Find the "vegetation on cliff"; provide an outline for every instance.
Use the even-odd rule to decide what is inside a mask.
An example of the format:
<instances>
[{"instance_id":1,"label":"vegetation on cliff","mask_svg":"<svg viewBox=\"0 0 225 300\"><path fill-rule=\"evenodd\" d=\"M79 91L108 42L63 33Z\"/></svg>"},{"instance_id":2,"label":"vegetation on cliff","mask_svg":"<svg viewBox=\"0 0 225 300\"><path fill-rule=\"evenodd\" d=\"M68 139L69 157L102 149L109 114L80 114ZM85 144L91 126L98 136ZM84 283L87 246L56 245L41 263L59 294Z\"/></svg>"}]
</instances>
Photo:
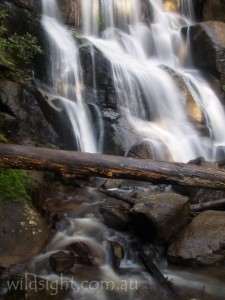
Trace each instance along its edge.
<instances>
[{"instance_id":1,"label":"vegetation on cliff","mask_svg":"<svg viewBox=\"0 0 225 300\"><path fill-rule=\"evenodd\" d=\"M21 198L26 198L24 199L30 200L29 192L27 191L31 190L34 185L33 179L31 178L27 172L19 170L9 169L4 169L0 168L0 203L4 202L5 201L17 201Z\"/></svg>"},{"instance_id":2,"label":"vegetation on cliff","mask_svg":"<svg viewBox=\"0 0 225 300\"><path fill-rule=\"evenodd\" d=\"M28 71L32 66L33 58L34 60L35 55L40 54L43 52L41 48L38 44L36 37L28 33L23 35L19 35L16 33L9 35L6 27L3 22L8 18L7 12L3 10L0 10L0 65L2 69L1 76L6 77L14 76L21 77L27 79L30 70ZM26 69L26 71L23 75L23 73Z\"/></svg>"}]
</instances>

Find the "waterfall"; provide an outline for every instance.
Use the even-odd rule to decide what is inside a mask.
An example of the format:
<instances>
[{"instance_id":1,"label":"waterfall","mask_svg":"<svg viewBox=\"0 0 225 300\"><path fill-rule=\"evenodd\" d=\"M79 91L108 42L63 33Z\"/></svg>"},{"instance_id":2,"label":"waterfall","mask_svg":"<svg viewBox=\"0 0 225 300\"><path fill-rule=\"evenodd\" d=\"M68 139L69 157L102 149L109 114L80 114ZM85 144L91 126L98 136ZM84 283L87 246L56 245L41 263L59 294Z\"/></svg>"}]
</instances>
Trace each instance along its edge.
<instances>
[{"instance_id":1,"label":"waterfall","mask_svg":"<svg viewBox=\"0 0 225 300\"><path fill-rule=\"evenodd\" d=\"M79 59L79 49L73 37L62 24L57 6L54 0L43 0L43 6L44 14L42 19L43 25L48 35L51 52L50 85L55 93L60 96L66 108L74 130L74 134L80 149L84 151L95 152L100 149L97 145L103 145L104 140L103 133L104 124L97 91L98 85L96 81L98 68L95 62L94 49L98 49L110 64L112 76L112 83L115 90L118 111L121 117L129 124L129 129L138 137L137 141L146 140L150 145L155 159L179 161L186 162L198 156L203 156L209 160L218 159L217 151L225 146L225 138L223 132L225 125L225 118L224 111L217 97L198 71L191 67L191 59L187 52L188 44L182 39L181 28L185 26L189 26L194 18L192 0L180 1L181 15L165 12L162 0L80 0L79 20L81 20L82 28L77 28L83 40L89 43L90 53L92 60L93 86L90 106L99 122L98 142L94 134L90 119L90 113L84 101L86 90L83 79L86 75L81 67ZM182 79L196 103L200 108L208 126L208 138L203 137L190 119L187 113L187 104L180 88L168 72L168 67L179 75ZM126 152L132 145L125 136L120 137ZM189 60L189 68L185 67L184 60Z\"/></svg>"},{"instance_id":2,"label":"waterfall","mask_svg":"<svg viewBox=\"0 0 225 300\"><path fill-rule=\"evenodd\" d=\"M193 4L193 0L179 0L182 2L180 3L181 9L181 14L185 15L187 17L192 20L196 19L195 18L195 14Z\"/></svg>"},{"instance_id":3,"label":"waterfall","mask_svg":"<svg viewBox=\"0 0 225 300\"><path fill-rule=\"evenodd\" d=\"M64 26L61 21L60 17L60 13L55 0L42 0L43 12L42 23L47 35L50 51L50 59L49 84L53 94L62 101L73 129L73 139L75 139L79 150L87 152L98 152L97 143L94 135L93 126L91 126L90 115L88 108L84 103L82 72L80 67L78 47L74 38Z\"/></svg>"}]
</instances>

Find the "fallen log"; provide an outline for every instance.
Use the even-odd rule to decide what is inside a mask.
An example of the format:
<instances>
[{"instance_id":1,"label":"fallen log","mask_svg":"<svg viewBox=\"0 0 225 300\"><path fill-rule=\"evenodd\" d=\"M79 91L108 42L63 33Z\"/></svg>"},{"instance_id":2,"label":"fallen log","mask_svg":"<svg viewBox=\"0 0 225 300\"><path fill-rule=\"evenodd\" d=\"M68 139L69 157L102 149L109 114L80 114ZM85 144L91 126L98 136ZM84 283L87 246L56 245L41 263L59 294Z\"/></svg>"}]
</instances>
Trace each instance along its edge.
<instances>
[{"instance_id":1,"label":"fallen log","mask_svg":"<svg viewBox=\"0 0 225 300\"><path fill-rule=\"evenodd\" d=\"M100 186L98 189L99 192L103 193L108 196L122 201L129 204L129 205L133 206L137 203L137 199L136 201L135 199L122 194L117 192L101 188Z\"/></svg>"},{"instance_id":2,"label":"fallen log","mask_svg":"<svg viewBox=\"0 0 225 300\"><path fill-rule=\"evenodd\" d=\"M179 185L225 190L225 171L218 169L181 163L163 162L149 160L98 154L85 153L61 150L50 149L17 145L0 144L0 167L5 168L17 168L27 170L51 171L63 174L72 174L110 178L130 179L150 182L155 183L177 184Z\"/></svg>"},{"instance_id":3,"label":"fallen log","mask_svg":"<svg viewBox=\"0 0 225 300\"><path fill-rule=\"evenodd\" d=\"M190 205L190 211L193 212L199 212L207 210L214 209L220 207L224 207L225 209L225 199L221 199L213 201L197 204L194 204Z\"/></svg>"}]
</instances>

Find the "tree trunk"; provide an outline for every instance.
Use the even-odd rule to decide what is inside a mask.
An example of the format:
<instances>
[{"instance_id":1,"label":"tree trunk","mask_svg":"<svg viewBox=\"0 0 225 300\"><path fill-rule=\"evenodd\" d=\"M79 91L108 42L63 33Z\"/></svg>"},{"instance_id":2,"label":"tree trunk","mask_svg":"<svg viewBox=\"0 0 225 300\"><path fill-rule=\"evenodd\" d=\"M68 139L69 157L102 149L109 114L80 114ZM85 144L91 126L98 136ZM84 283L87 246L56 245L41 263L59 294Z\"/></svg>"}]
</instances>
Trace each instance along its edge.
<instances>
[{"instance_id":1,"label":"tree trunk","mask_svg":"<svg viewBox=\"0 0 225 300\"><path fill-rule=\"evenodd\" d=\"M193 212L199 212L212 209L212 210L218 208L223 208L221 207L225 208L225 199L218 199L220 200L216 200L209 202L202 203L198 204L194 204L190 205L190 211Z\"/></svg>"},{"instance_id":2,"label":"tree trunk","mask_svg":"<svg viewBox=\"0 0 225 300\"><path fill-rule=\"evenodd\" d=\"M72 174L113 178L130 179L157 183L176 184L186 186L200 187L204 188L225 190L225 171L223 170L181 163L161 162L143 159L139 159L99 154L94 154L68 151L16 145L0 144L0 167L5 168L17 168L27 170L35 169L35 170L56 172L64 174Z\"/></svg>"}]
</instances>

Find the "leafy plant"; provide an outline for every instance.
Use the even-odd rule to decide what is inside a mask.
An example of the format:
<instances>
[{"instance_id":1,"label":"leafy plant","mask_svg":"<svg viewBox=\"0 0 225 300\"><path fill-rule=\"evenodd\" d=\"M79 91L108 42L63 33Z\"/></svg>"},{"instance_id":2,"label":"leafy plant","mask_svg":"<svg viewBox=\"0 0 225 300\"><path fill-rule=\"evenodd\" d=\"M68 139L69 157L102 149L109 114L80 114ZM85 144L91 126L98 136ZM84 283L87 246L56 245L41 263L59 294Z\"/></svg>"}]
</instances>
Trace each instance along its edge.
<instances>
[{"instance_id":1,"label":"leafy plant","mask_svg":"<svg viewBox=\"0 0 225 300\"><path fill-rule=\"evenodd\" d=\"M27 172L19 170L11 169L4 169L0 168L0 203L6 201L19 201L20 197L29 200L31 200L29 194L28 195L28 190L30 190L34 187L34 183L33 179L29 176Z\"/></svg>"},{"instance_id":2,"label":"leafy plant","mask_svg":"<svg viewBox=\"0 0 225 300\"><path fill-rule=\"evenodd\" d=\"M8 18L8 14L4 11L0 9L0 65L7 67L24 69L29 68L32 64L33 59L35 55L43 53L42 49L38 44L36 37L28 33L23 35L19 35L16 33L7 37L7 30L4 25L4 21Z\"/></svg>"},{"instance_id":3,"label":"leafy plant","mask_svg":"<svg viewBox=\"0 0 225 300\"><path fill-rule=\"evenodd\" d=\"M224 86L223 84L222 89L225 93L225 85Z\"/></svg>"}]
</instances>

